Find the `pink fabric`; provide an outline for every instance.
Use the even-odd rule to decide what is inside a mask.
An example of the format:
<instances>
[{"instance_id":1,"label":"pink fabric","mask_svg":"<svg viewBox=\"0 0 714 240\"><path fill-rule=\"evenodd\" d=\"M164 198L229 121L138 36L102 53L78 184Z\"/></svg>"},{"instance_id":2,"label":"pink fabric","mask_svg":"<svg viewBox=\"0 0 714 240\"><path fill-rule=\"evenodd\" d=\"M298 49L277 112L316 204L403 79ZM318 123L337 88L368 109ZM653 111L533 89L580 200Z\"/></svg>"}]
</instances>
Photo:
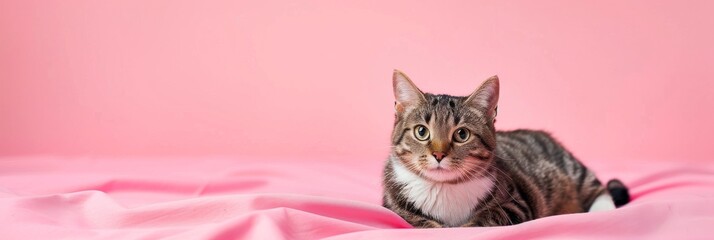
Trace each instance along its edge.
<instances>
[{"instance_id":1,"label":"pink fabric","mask_svg":"<svg viewBox=\"0 0 714 240\"><path fill-rule=\"evenodd\" d=\"M683 164L622 161L617 169L599 161L586 161L604 180L617 175L630 186L634 201L624 207L610 212L565 215L545 218L510 227L431 229L413 229L397 215L381 207L380 171L383 163L381 159L345 159L324 157L315 159L221 158L216 157L159 159L155 158L68 158L48 157L0 157L0 235L2 239L94 239L98 238L147 239L165 238L188 239L425 239L511 239L534 238L588 239L637 238L662 239L705 239L714 235L714 164L703 164L695 167Z\"/></svg>"}]
</instances>

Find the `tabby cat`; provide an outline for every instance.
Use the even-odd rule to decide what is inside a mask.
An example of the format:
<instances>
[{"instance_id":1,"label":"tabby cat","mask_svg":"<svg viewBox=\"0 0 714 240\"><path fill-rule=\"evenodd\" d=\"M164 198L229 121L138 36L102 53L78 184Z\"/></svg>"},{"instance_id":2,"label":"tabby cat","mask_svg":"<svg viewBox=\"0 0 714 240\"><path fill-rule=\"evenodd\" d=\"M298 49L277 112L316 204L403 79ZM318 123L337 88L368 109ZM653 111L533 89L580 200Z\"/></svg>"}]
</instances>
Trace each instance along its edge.
<instances>
[{"instance_id":1,"label":"tabby cat","mask_svg":"<svg viewBox=\"0 0 714 240\"><path fill-rule=\"evenodd\" d=\"M474 93L464 97L422 93L405 74L395 70L393 77L396 116L392 137L392 149L384 170L383 184L384 188L383 205L395 212L415 227L499 226L516 224L551 215L613 209L630 201L627 189L619 180L611 180L606 187L576 158L546 132L528 130L496 131L494 126L499 95L499 79L495 76L488 78Z\"/></svg>"}]
</instances>

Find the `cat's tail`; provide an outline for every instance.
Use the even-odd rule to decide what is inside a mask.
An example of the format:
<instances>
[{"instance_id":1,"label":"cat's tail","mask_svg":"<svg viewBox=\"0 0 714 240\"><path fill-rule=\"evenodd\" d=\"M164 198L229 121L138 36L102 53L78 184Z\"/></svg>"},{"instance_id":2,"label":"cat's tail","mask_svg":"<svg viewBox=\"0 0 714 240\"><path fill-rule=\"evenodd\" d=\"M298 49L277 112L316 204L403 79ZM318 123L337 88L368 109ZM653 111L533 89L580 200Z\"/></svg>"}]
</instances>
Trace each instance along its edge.
<instances>
[{"instance_id":1,"label":"cat's tail","mask_svg":"<svg viewBox=\"0 0 714 240\"><path fill-rule=\"evenodd\" d=\"M618 208L626 204L630 201L630 197L628 188L619 180L617 179L613 179L607 182L607 189L612 198L615 205Z\"/></svg>"}]
</instances>

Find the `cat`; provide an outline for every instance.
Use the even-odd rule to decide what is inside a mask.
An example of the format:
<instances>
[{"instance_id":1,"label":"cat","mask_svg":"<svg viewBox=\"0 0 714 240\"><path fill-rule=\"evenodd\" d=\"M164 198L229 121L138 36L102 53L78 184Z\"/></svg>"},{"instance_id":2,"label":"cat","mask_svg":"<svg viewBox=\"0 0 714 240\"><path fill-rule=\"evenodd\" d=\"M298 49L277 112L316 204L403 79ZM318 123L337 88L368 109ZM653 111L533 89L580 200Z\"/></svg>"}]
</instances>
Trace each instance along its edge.
<instances>
[{"instance_id":1,"label":"cat","mask_svg":"<svg viewBox=\"0 0 714 240\"><path fill-rule=\"evenodd\" d=\"M607 210L622 206L630 200L628 190L620 180L613 179L604 187L596 176L550 135L543 131L526 130L496 131L494 126L499 95L499 80L497 75L487 79L476 91L465 97L424 93L402 72L394 70L393 83L395 99L395 121L392 136L392 148L383 173L383 206L395 212L413 226L420 228L485 226L498 226L511 225L551 215Z\"/></svg>"}]
</instances>

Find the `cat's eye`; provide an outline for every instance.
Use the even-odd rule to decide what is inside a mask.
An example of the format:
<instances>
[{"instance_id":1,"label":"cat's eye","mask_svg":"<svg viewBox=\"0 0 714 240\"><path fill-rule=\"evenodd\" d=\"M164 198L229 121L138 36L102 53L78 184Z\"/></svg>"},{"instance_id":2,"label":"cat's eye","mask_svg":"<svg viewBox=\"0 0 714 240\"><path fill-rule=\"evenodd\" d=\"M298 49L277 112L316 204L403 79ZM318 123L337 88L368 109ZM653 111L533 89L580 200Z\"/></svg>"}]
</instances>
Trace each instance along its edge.
<instances>
[{"instance_id":1,"label":"cat's eye","mask_svg":"<svg viewBox=\"0 0 714 240\"><path fill-rule=\"evenodd\" d=\"M417 139L421 141L424 141L428 139L430 135L429 131L425 126L421 125L417 125L414 129L414 134Z\"/></svg>"},{"instance_id":2,"label":"cat's eye","mask_svg":"<svg viewBox=\"0 0 714 240\"><path fill-rule=\"evenodd\" d=\"M470 137L470 133L468 129L464 128L458 128L454 133L453 137L454 141L461 143L463 143L467 141Z\"/></svg>"}]
</instances>

